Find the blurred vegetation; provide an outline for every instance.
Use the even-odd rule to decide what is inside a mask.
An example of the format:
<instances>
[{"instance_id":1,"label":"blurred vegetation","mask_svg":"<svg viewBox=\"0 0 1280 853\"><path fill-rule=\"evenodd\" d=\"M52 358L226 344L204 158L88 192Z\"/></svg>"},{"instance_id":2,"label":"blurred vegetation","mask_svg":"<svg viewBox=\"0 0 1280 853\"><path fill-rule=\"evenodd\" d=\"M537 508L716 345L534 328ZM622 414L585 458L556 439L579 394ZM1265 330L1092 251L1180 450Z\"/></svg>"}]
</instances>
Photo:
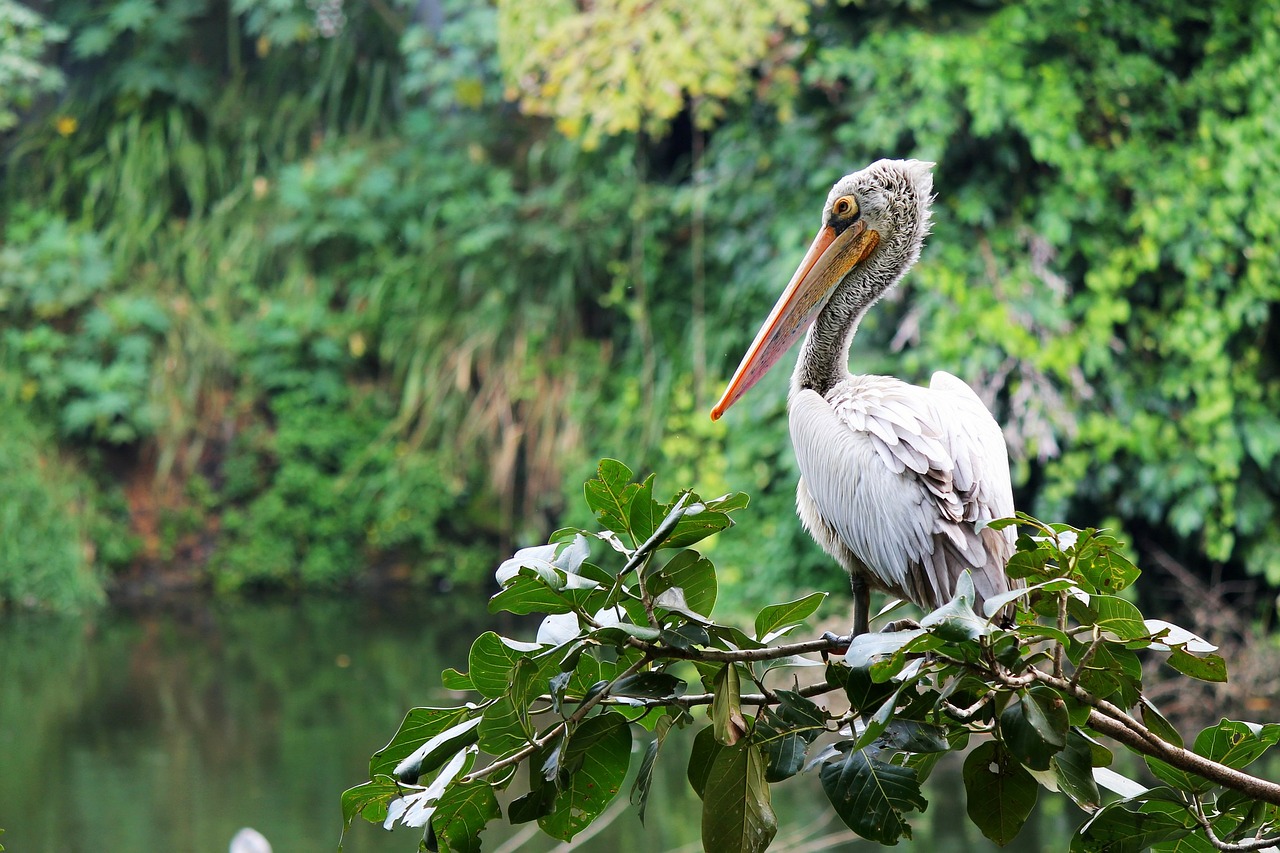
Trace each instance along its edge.
<instances>
[{"instance_id":1,"label":"blurred vegetation","mask_svg":"<svg viewBox=\"0 0 1280 853\"><path fill-rule=\"evenodd\" d=\"M1011 442L1020 507L1044 515L1120 527L1142 556L1157 547L1204 577L1249 575L1280 585L1280 149L1280 0L1175 8L1142 2L1033 3L755 0L736 19L704 18L676 4L502 2L287 0L64 0L22 6L0 0L0 49L17 84L0 85L0 119L11 111L0 176L0 406L6 420L31 424L25 457L55 465L97 524L62 514L80 546L59 557L65 536L24 539L7 515L0 548L69 578L131 579L146 567L176 565L221 588L349 584L374 566L396 577L485 584L494 557L555 527L594 458L615 451L711 495L733 484L758 496L760 537L716 546L727 593L755 601L776 589L841 587L833 569L802 532L792 510L795 473L784 425L785 369L769 379L721 426L705 414L817 225L820 202L832 180L883 155L936 160L937 226L916 273L862 326L852 368L919 380L942 368L968 379L992 405ZM26 514L67 504L60 481L18 461ZM64 606L80 598L50 591L37 597Z\"/></svg>"}]
</instances>

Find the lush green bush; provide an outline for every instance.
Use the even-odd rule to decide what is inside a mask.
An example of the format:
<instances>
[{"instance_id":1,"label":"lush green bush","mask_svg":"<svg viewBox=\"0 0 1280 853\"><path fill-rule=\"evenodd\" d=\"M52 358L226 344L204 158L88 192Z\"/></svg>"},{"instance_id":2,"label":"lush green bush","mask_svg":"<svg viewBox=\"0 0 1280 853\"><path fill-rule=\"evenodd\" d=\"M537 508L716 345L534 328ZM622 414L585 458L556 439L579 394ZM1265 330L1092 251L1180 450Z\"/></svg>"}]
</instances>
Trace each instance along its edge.
<instances>
[{"instance_id":1,"label":"lush green bush","mask_svg":"<svg viewBox=\"0 0 1280 853\"><path fill-rule=\"evenodd\" d=\"M28 419L22 407L0 396L0 477L5 493L0 505L0 602L69 609L95 603L102 599L98 566L107 561L95 560L93 534L97 523L94 489L88 478L59 456L57 445Z\"/></svg>"},{"instance_id":2,"label":"lush green bush","mask_svg":"<svg viewBox=\"0 0 1280 853\"><path fill-rule=\"evenodd\" d=\"M646 465L700 483L740 482L753 490L770 526L762 543L724 542L720 559L736 594L835 583L791 512L795 474L783 427L784 371L722 426L703 420L716 380L732 368L809 238L830 181L882 155L936 159L937 226L916 273L862 328L853 369L921 379L940 367L968 379L993 405L1013 448L1020 505L1054 517L1108 518L1142 549L1152 542L1206 574L1214 567L1280 580L1280 382L1276 374L1277 220L1268 201L1280 187L1271 115L1280 76L1275 0L1150 13L1144 4L829 3L805 10L792 0L759 0L732 22L735 44L714 42L717 23L660 3L650 13L679 21L680 39L663 38L665 19L625 26L626 3L542 8L548 29L518 28L523 4L440 3L344 4L342 19L320 16L299 0L116 0L51 4L47 22L1 31L5 51L46 60L18 101L24 120L4 137L0 313L6 327L1 358L36 416L68 447L89 448L155 484L156 500L175 516L230 511L228 556L222 578L298 579L308 541L269 528L301 493L317 496L316 517L330 517L340 495L372 495L369 511L342 523L343 562L381 555L370 521L411 513L393 548L432 553L437 534L533 541L555 523L590 459L608 447L631 446ZM343 444L395 449L306 470L332 485L269 496L286 461L247 492L221 493L231 469L273 456L301 415L281 395L319 392L339 422L368 412L370 423L340 429ZM599 122L545 86L612 56L632 55L630 38L654 51L709 45L675 92L633 92L643 64L597 92ZM378 504L405 470L442 483L430 499ZM59 101L38 97L62 75L67 85ZM292 553L291 567L251 563Z\"/></svg>"}]
</instances>

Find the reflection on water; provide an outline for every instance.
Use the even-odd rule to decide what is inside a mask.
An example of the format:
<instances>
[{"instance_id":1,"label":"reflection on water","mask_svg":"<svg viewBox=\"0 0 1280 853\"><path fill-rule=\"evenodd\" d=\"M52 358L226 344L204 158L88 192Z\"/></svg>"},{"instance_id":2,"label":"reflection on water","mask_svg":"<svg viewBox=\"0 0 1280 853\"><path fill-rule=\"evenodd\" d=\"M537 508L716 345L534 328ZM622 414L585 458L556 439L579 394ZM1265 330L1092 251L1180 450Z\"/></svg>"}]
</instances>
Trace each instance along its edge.
<instances>
[{"instance_id":1,"label":"reflection on water","mask_svg":"<svg viewBox=\"0 0 1280 853\"><path fill-rule=\"evenodd\" d=\"M13 853L128 851L222 852L238 828L252 825L268 836L278 853L334 850L340 827L338 794L365 779L369 755L390 737L406 709L415 704L455 704L439 685L438 672L446 666L464 667L470 639L485 628L505 628L480 602L441 596L411 600L309 598L301 601L189 603L162 613L111 613L75 620L17 614L0 617L0 828L0 842ZM633 808L617 808L615 820L577 848L630 853L698 849L700 804L683 779L687 743L671 739L660 756L646 827L640 828ZM853 842L831 814L814 776L808 775L774 787L780 827L776 851L871 850L878 846ZM931 806L916 823L916 842L897 849L940 851L993 850L967 822L958 762L940 766L926 792ZM1056 798L1008 850L1062 850L1079 815ZM388 833L359 821L345 845L350 853L413 852L417 837L411 829ZM558 845L541 834L494 824L485 834L486 851L550 851Z\"/></svg>"}]
</instances>

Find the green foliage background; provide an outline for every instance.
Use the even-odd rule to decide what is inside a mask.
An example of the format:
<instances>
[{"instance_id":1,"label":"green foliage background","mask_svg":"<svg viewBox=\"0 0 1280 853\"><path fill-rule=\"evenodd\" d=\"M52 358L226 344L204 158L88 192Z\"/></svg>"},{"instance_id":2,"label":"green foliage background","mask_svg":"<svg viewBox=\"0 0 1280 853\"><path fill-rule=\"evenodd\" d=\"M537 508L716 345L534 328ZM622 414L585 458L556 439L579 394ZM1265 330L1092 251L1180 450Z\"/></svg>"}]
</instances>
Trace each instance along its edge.
<instances>
[{"instance_id":1,"label":"green foliage background","mask_svg":"<svg viewBox=\"0 0 1280 853\"><path fill-rule=\"evenodd\" d=\"M26 7L0 0L0 45L14 81L0 86L3 171L0 175L0 406L7 509L0 546L62 578L30 593L10 559L0 569L0 597L72 605L132 567L179 562L220 587L349 584L373 566L409 579L444 571L455 583L487 583L494 556L555 526L595 457L616 452L710 495L738 487L757 496L758 539L719 546L725 589L753 600L776 588L839 588L833 570L802 533L791 509L795 476L784 425L785 369L713 426L705 413L816 227L820 200L833 179L883 155L936 160L937 224L923 259L897 296L873 311L854 348L853 369L923 380L937 368L965 377L990 401L1012 444L1020 507L1047 516L1112 523L1209 575L1221 567L1280 582L1280 148L1280 2L1235 0L1200 8L1138 2L753 2L736 21L681 17L671 47L673 4L597 3L585 20L572 4L262 0L69 0ZM649 99L635 86L657 40L681 77ZM35 524L71 527L56 536L23 538ZM575 66L616 72L573 79ZM66 514L69 488L84 514Z\"/></svg>"}]
</instances>

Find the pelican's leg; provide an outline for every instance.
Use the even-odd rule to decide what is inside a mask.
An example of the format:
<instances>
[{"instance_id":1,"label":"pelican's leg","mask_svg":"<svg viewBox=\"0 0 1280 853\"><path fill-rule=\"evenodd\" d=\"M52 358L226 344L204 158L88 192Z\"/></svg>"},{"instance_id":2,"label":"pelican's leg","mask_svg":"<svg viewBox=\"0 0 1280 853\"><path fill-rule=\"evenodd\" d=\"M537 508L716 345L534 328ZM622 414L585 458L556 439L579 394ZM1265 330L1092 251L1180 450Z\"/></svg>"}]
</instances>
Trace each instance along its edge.
<instances>
[{"instance_id":1,"label":"pelican's leg","mask_svg":"<svg viewBox=\"0 0 1280 853\"><path fill-rule=\"evenodd\" d=\"M870 590L863 577L858 573L851 573L850 578L854 601L854 619L851 637L855 637L869 632Z\"/></svg>"}]
</instances>

